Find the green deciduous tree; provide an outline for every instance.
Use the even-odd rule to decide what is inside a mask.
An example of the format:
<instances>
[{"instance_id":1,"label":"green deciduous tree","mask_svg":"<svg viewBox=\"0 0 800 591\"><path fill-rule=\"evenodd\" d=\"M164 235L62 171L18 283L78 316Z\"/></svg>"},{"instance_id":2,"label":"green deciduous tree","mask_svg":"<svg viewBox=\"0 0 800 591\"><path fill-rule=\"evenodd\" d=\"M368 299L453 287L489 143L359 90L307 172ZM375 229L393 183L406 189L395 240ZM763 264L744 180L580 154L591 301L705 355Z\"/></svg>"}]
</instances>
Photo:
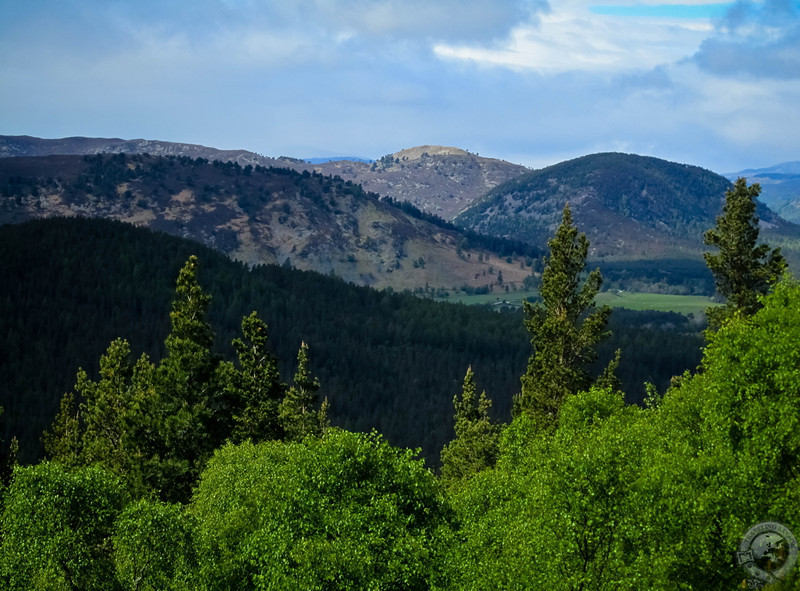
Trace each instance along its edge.
<instances>
[{"instance_id":1,"label":"green deciduous tree","mask_svg":"<svg viewBox=\"0 0 800 591\"><path fill-rule=\"evenodd\" d=\"M500 431L500 426L492 421L489 415L489 410L492 404L485 391L477 395L474 372L470 366L464 379L461 397L455 396L453 400L455 411L455 439L444 447L441 454L442 468L442 476L445 481L457 482L471 476L484 469L494 466L497 457Z\"/></svg>"},{"instance_id":2,"label":"green deciduous tree","mask_svg":"<svg viewBox=\"0 0 800 591\"><path fill-rule=\"evenodd\" d=\"M193 540L196 525L184 506L143 499L128 505L116 520L114 528L113 541L117 577L123 588L132 591L181 591L195 587L197 563Z\"/></svg>"},{"instance_id":3,"label":"green deciduous tree","mask_svg":"<svg viewBox=\"0 0 800 591\"><path fill-rule=\"evenodd\" d=\"M206 589L326 589L388 589L405 590L430 589L440 565L440 551L449 531L448 510L440 485L412 451L393 448L376 435L358 434L332 429L322 438L307 438L301 443L266 442L224 446L215 454L203 475L190 507L199 524L198 540Z\"/></svg>"},{"instance_id":4,"label":"green deciduous tree","mask_svg":"<svg viewBox=\"0 0 800 591\"><path fill-rule=\"evenodd\" d=\"M639 445L644 444L640 425L642 412L637 407L625 407L621 394L608 389L592 388L567 398L563 404L558 427L551 431L540 430L529 413L518 415L504 433L500 457L496 469L483 471L456 492L453 501L460 519L462 543L454 545L448 562L455 571L453 587L480 590L547 589L567 590L592 589L634 589L653 588L630 568L638 556L639 525L637 518L636 477L643 461Z\"/></svg>"},{"instance_id":5,"label":"green deciduous tree","mask_svg":"<svg viewBox=\"0 0 800 591\"><path fill-rule=\"evenodd\" d=\"M526 372L522 377L521 392L514 399L514 414L530 413L543 428L551 428L556 424L559 407L567 396L588 388L593 382L586 368L596 359L594 346L609 335L605 329L611 310L607 305L595 310L594 300L602 280L598 268L593 271L582 281L589 245L589 239L574 226L569 206L565 205L562 221L554 237L548 241L550 256L545 258L540 291L542 302L536 304L524 303L525 325L531 335L533 353L529 360Z\"/></svg>"},{"instance_id":6,"label":"green deciduous tree","mask_svg":"<svg viewBox=\"0 0 800 591\"><path fill-rule=\"evenodd\" d=\"M126 499L123 487L119 480L101 467L94 466L70 470L55 462L45 462L35 466L17 468L13 481L6 494L2 520L2 567L10 589L52 591L83 590L112 591L119 588L115 580L111 536L114 520L122 509Z\"/></svg>"},{"instance_id":7,"label":"green deciduous tree","mask_svg":"<svg viewBox=\"0 0 800 591\"><path fill-rule=\"evenodd\" d=\"M565 399L556 429L541 431L530 415L520 414L504 431L497 468L483 471L454 492L454 503L460 519L462 542L454 546L448 562L454 570L455 588L487 589L695 589L722 590L740 587L748 574L736 564L735 552L747 529L763 521L779 521L792 529L800 527L800 383L797 377L800 360L800 284L784 279L763 299L764 307L750 317L734 317L711 336L700 372L677 379L658 405L645 409L625 405L620 393L595 387Z\"/></svg>"},{"instance_id":8,"label":"green deciduous tree","mask_svg":"<svg viewBox=\"0 0 800 591\"><path fill-rule=\"evenodd\" d=\"M716 219L716 227L704 233L704 244L720 249L717 254L704 253L706 263L714 276L718 292L726 299L726 306L708 309L709 322L712 328L718 328L724 320L739 312L745 315L751 315L761 308L759 296L765 295L786 268L786 262L779 248L772 249L766 244L758 244L759 230L759 218L755 215L756 201L761 189L757 183L747 187L746 179L739 178L732 189L726 192L723 213Z\"/></svg>"},{"instance_id":9,"label":"green deciduous tree","mask_svg":"<svg viewBox=\"0 0 800 591\"><path fill-rule=\"evenodd\" d=\"M293 384L286 393L284 398L279 407L279 419L287 441L299 441L308 436L320 436L328 427L327 411L328 407L327 397L323 402L320 408L316 408L319 396L318 392L320 387L319 380L312 375L308 366L308 345L303 341L298 352L298 366L294 377Z\"/></svg>"}]
</instances>

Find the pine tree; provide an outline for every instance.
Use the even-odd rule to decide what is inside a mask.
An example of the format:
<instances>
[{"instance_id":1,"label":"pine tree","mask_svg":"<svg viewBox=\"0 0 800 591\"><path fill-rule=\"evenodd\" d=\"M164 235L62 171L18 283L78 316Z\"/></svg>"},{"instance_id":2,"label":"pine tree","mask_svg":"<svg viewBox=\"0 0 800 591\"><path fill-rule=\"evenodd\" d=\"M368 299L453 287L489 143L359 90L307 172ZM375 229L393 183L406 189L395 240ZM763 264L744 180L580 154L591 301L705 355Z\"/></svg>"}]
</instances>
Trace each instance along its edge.
<instances>
[{"instance_id":1,"label":"pine tree","mask_svg":"<svg viewBox=\"0 0 800 591\"><path fill-rule=\"evenodd\" d=\"M529 360L526 372L521 379L521 391L514 399L514 414L530 413L541 428L549 429L555 427L559 409L566 396L589 388L593 380L586 369L597 357L594 347L610 334L605 329L611 310L607 305L595 310L594 299L599 290L602 280L599 269L592 270L582 283L581 275L585 268L589 245L589 239L574 226L568 203L564 208L561 223L554 237L548 241L550 256L545 258L540 290L541 304L524 303L525 325L530 334L533 353Z\"/></svg>"},{"instance_id":2,"label":"pine tree","mask_svg":"<svg viewBox=\"0 0 800 591\"><path fill-rule=\"evenodd\" d=\"M50 431L45 431L42 436L42 443L45 451L46 457L70 467L81 465L83 456L82 451L83 439L79 413L73 392L66 392L61 400L59 411L54 421Z\"/></svg>"},{"instance_id":3,"label":"pine tree","mask_svg":"<svg viewBox=\"0 0 800 591\"><path fill-rule=\"evenodd\" d=\"M215 336L205 316L211 299L202 289L197 279L199 264L196 256L191 256L179 273L176 284L176 292L170 313L171 331L165 341L167 355L158 366L156 373L156 384L164 405L161 422L158 427L161 449L157 450L161 458L157 486L163 493L165 500L186 500L205 462L229 434L232 426L232 410L226 403L223 389L231 369L210 351Z\"/></svg>"},{"instance_id":4,"label":"pine tree","mask_svg":"<svg viewBox=\"0 0 800 591\"><path fill-rule=\"evenodd\" d=\"M457 482L469 477L484 469L494 466L499 452L499 443L500 427L491 420L489 412L492 403L484 391L478 397L473 369L469 367L464 378L461 397L456 395L453 400L455 412L455 438L443 448L441 455L443 480L450 482Z\"/></svg>"},{"instance_id":5,"label":"pine tree","mask_svg":"<svg viewBox=\"0 0 800 591\"><path fill-rule=\"evenodd\" d=\"M117 472L125 471L128 460L125 452L128 415L131 411L130 396L130 385L133 374L133 367L129 360L130 348L128 342L122 339L115 339L100 360L100 380L96 382L89 379L85 371L80 371L75 389L80 394L84 401L81 406L85 428L83 432L85 464L100 462Z\"/></svg>"},{"instance_id":6,"label":"pine tree","mask_svg":"<svg viewBox=\"0 0 800 591\"><path fill-rule=\"evenodd\" d=\"M167 356L162 363L163 371L177 372L176 380L169 380L175 396L180 397L188 403L193 404L204 399L211 384L211 377L218 361L210 352L215 335L205 317L211 298L200 286L196 276L199 266L197 258L193 254L181 270L176 283L176 292L170 313L171 331L165 341Z\"/></svg>"},{"instance_id":7,"label":"pine tree","mask_svg":"<svg viewBox=\"0 0 800 591\"><path fill-rule=\"evenodd\" d=\"M318 379L312 376L308 366L308 345L302 341L298 354L298 367L294 377L293 384L289 389L279 407L279 419L285 433L285 440L290 441L299 441L308 436L321 436L328 427L328 420L327 416L328 406L327 397L323 402L319 410L314 409L319 397L318 393L320 386Z\"/></svg>"},{"instance_id":8,"label":"pine tree","mask_svg":"<svg viewBox=\"0 0 800 591\"><path fill-rule=\"evenodd\" d=\"M766 294L787 267L779 248L772 249L766 244L757 245L759 234L759 218L755 215L756 201L761 189L757 183L748 187L745 178L739 178L732 189L726 192L722 216L717 216L716 227L704 233L704 244L720 249L718 254L705 253L704 257L707 265L713 273L718 292L726 299L726 305L708 310L709 325L713 328L719 328L725 320L738 312L747 316L754 314L762 307L758 297Z\"/></svg>"},{"instance_id":9,"label":"pine tree","mask_svg":"<svg viewBox=\"0 0 800 591\"><path fill-rule=\"evenodd\" d=\"M64 396L51 433L44 433L43 441L48 457L70 467L100 464L125 480L131 491L143 492L149 488L144 480L148 458L152 453L150 425L155 392L151 385L154 368L145 354L135 363L130 363L130 345L123 339L115 339L100 360L100 376L98 381L91 380L86 371L79 369L74 390ZM76 397L82 401L76 408Z\"/></svg>"},{"instance_id":10,"label":"pine tree","mask_svg":"<svg viewBox=\"0 0 800 591\"><path fill-rule=\"evenodd\" d=\"M239 367L233 374L228 388L229 396L238 409L233 418L235 422L233 436L235 442L250 439L255 442L263 440L280 439L284 436L278 418L278 407L285 393L286 388L280 381L277 361L268 346L268 327L255 311L242 320L242 329L243 339L234 339L232 343L239 362Z\"/></svg>"}]
</instances>

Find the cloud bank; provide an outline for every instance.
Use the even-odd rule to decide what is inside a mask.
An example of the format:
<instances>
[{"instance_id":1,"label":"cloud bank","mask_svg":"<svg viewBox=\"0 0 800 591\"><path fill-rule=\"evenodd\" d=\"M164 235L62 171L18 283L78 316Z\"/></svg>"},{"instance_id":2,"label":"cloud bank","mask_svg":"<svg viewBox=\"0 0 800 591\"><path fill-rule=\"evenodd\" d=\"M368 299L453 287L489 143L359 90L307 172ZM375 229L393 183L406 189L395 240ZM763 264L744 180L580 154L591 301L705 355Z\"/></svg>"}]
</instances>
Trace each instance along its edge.
<instances>
[{"instance_id":1,"label":"cloud bank","mask_svg":"<svg viewBox=\"0 0 800 591\"><path fill-rule=\"evenodd\" d=\"M268 0L199 0L192 2L62 0L58 2L9 2L0 4L0 133L45 136L88 135L163 139L305 157L326 153L375 157L410 146L435 143L452 145L536 167L596 151L613 150L636 152L704 166L722 172L800 159L800 148L793 132L800 124L800 4L795 0L733 2L545 0L310 0L303 2Z\"/></svg>"}]
</instances>

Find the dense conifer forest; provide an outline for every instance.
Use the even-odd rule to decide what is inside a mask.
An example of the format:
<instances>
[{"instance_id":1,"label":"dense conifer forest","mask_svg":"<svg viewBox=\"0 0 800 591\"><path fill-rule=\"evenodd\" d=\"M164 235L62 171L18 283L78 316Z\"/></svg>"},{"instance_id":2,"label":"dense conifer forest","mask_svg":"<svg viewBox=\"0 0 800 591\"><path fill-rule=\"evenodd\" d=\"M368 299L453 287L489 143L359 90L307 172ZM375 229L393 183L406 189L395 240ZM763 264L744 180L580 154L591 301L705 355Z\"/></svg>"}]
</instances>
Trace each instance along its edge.
<instances>
[{"instance_id":1,"label":"dense conifer forest","mask_svg":"<svg viewBox=\"0 0 800 591\"><path fill-rule=\"evenodd\" d=\"M20 441L22 458L28 462L40 457L39 435L55 416L61 395L73 387L78 366L96 376L99 357L115 337L129 340L134 356L144 352L154 359L162 357L169 324L168 311L178 271L192 253L200 259L199 281L212 297L208 316L215 333L214 350L230 359L242 318L256 309L269 327L269 345L276 354L283 379L293 376L296 353L302 340L309 344L310 363L331 403L332 423L354 431L378 430L394 444L421 448L435 466L441 446L452 436L452 400L469 365L495 402L492 412L496 418L507 418L531 349L519 311L496 312L481 308L438 303L404 294L381 292L351 285L335 278L271 265L251 269L199 244L120 223L94 219L55 219L0 227L0 350L5 361L0 369L0 403L5 409L3 428L6 441L15 435ZM617 347L623 350L619 373L631 402L642 402L645 380L664 390L672 376L698 365L702 329L680 314L617 310L611 317L612 338L600 347L601 363L607 363Z\"/></svg>"}]
</instances>

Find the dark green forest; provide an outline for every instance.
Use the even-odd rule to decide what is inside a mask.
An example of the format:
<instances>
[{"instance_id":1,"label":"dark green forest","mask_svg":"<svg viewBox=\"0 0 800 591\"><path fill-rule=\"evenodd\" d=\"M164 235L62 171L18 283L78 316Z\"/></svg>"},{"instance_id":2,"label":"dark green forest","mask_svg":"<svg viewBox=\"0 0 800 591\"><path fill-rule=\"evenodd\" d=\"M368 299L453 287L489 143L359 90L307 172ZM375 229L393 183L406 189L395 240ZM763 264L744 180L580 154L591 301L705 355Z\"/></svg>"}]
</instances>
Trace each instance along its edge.
<instances>
[{"instance_id":1,"label":"dark green forest","mask_svg":"<svg viewBox=\"0 0 800 591\"><path fill-rule=\"evenodd\" d=\"M55 416L61 395L73 387L78 366L97 376L99 358L114 338L128 339L134 356L145 352L153 359L162 358L169 325L168 311L179 269L193 253L200 259L199 281L211 296L209 319L216 334L213 350L227 358L233 357L232 340L239 335L241 319L255 309L269 326L269 343L278 360L281 375L287 380L293 375L296 353L302 340L309 344L310 364L330 402L332 424L354 431L379 430L392 444L420 448L433 466L437 464L439 451L452 435L452 396L459 391L466 368L471 365L478 381L494 399L493 416L506 420L531 348L519 311L495 312L477 307L438 303L404 294L381 292L348 284L336 278L272 265L249 268L197 243L108 220L71 218L36 221L0 227L0 372L0 405L6 408L2 423L5 441L18 437L24 462L41 457L39 437ZM619 347L623 351L619 371L629 402L642 402L646 380L664 391L671 377L698 365L702 340L698 326L680 314L616 310L611 318L612 337L599 348L601 368Z\"/></svg>"},{"instance_id":2,"label":"dark green forest","mask_svg":"<svg viewBox=\"0 0 800 591\"><path fill-rule=\"evenodd\" d=\"M625 351L606 355L612 310L593 303L602 283L599 271L584 272L589 243L573 224L568 206L543 262L539 301L525 303L522 314L501 314L354 288L336 280L272 267L249 269L214 259L201 249L180 260L191 244L108 222L57 220L14 226L0 256L31 243L27 267L19 262L3 278L60 289L79 280L114 293L122 304L91 298L79 323L106 306L102 319L148 310L132 281L106 282L121 276L114 265L139 267L138 280L167 297L161 321L149 325L160 341L142 341L157 352L143 355L116 334L93 359L99 371L78 370L43 435L47 459L27 466L15 461L13 443L4 457L0 483L0 585L10 590L449 590L800 589L795 533L800 523L800 285L788 273L781 251L759 243L753 191L742 181L726 194L726 209L703 239L714 249L706 258L724 304L713 311L699 365L674 376L664 391L650 385L642 405L626 403L621 373ZM249 309L268 278L304 306L299 313L277 295L272 306L304 326L336 324L340 334L352 336L345 307L378 303L386 317L360 315L382 339L356 344L377 349L402 333L432 356L438 342L480 359L481 339L465 344L453 338L480 327L522 325L528 337L527 364L518 371L510 417L493 416L494 386L502 376L470 364L450 392L451 431L441 452L442 468L437 476L414 449L391 444L382 434L331 426L337 396L316 368L313 339L290 343L298 361L285 371L271 350L279 332L263 308L244 314L228 349L219 344L222 312L211 313L214 300L244 294ZM678 344L668 337L683 330L676 316L651 315L636 334L651 332L663 355ZM43 329L59 313L48 298L67 306L77 303L40 293L24 301ZM143 271L160 260L174 272L166 287ZM380 329L381 323L401 320L416 328L438 326L442 333ZM48 241L46 229L95 250L75 251ZM401 355L393 379L408 381L420 377ZM76 273L89 257L100 264L71 278L51 272L61 265ZM160 241L165 250L159 256L142 245ZM432 357L430 375L447 370ZM20 345L36 334L13 333ZM409 398L409 413L424 421ZM38 373L50 371L39 359Z\"/></svg>"}]
</instances>

